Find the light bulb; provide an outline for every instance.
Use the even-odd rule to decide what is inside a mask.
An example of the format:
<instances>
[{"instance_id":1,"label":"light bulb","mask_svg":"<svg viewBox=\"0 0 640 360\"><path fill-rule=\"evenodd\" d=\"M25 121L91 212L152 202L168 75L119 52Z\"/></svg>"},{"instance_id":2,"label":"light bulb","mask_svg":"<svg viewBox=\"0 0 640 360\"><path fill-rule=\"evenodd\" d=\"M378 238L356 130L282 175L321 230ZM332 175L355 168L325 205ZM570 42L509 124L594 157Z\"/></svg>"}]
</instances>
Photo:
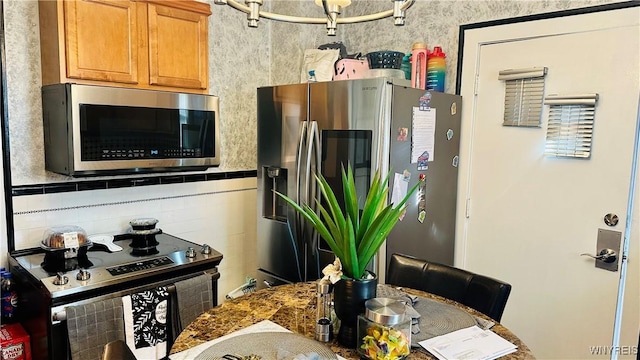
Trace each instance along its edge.
<instances>
[{"instance_id":1,"label":"light bulb","mask_svg":"<svg viewBox=\"0 0 640 360\"><path fill-rule=\"evenodd\" d=\"M326 1L328 6L336 5L341 7L343 8L351 4L351 0L328 0ZM322 0L315 0L315 4L321 7L323 7Z\"/></svg>"}]
</instances>

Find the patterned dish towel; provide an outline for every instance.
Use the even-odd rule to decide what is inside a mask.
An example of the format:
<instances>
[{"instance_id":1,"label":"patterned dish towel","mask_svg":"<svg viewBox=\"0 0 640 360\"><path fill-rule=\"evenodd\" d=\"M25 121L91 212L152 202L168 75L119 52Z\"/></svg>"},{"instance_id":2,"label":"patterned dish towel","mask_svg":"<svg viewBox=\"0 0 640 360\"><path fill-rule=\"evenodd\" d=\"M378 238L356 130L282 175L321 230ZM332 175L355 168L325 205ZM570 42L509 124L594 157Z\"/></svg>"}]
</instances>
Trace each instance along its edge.
<instances>
[{"instance_id":1,"label":"patterned dish towel","mask_svg":"<svg viewBox=\"0 0 640 360\"><path fill-rule=\"evenodd\" d=\"M123 304L126 342L138 359L160 359L167 356L167 309L169 294L166 287L159 287L159 288L123 296L122 299Z\"/></svg>"}]
</instances>

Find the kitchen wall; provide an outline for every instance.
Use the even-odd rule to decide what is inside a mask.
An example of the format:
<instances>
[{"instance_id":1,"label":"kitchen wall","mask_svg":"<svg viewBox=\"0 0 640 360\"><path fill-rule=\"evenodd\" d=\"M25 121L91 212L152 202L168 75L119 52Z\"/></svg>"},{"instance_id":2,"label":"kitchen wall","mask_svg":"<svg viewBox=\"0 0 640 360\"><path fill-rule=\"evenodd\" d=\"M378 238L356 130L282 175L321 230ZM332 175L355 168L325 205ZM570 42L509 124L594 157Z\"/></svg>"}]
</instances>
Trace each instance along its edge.
<instances>
[{"instance_id":1,"label":"kitchen wall","mask_svg":"<svg viewBox=\"0 0 640 360\"><path fill-rule=\"evenodd\" d=\"M209 19L209 75L210 93L223 99L220 103L222 136L221 141L221 164L219 168L210 170L212 172L239 169L255 169L255 147L256 130L255 123L255 87L269 84L269 50L270 36L268 23L261 23L260 29L247 29L246 18L231 8L211 4L212 14ZM42 126L40 89L41 85L39 25L38 20L38 3L34 0L5 1L4 11L7 59L6 63L9 115L11 167L13 185L20 185L64 181L71 178L44 171L43 131Z\"/></svg>"},{"instance_id":2,"label":"kitchen wall","mask_svg":"<svg viewBox=\"0 0 640 360\"><path fill-rule=\"evenodd\" d=\"M455 89L455 79L459 30L459 25L562 10L622 1L593 0L529 1L478 0L462 1L447 0L443 1L416 0L415 4L406 12L406 25L398 27L393 25L393 18L356 24L338 24L337 37L327 37L323 26L274 23L272 32L275 40L280 36L284 41L272 41L271 46L271 81L275 84L299 82L299 71L304 49L314 48L323 43L342 40L350 54L360 52L364 54L371 51L384 50L393 50L407 53L411 51L412 44L417 41L425 42L431 50L434 46L441 46L447 55L447 68L445 92L453 93ZM392 9L391 0L352 0L352 4L344 10L342 16L357 16ZM296 15L317 16L317 7L309 0L303 6L294 1L279 1L277 10ZM289 37L284 40L285 33Z\"/></svg>"},{"instance_id":3,"label":"kitchen wall","mask_svg":"<svg viewBox=\"0 0 640 360\"><path fill-rule=\"evenodd\" d=\"M141 217L152 217L160 220L157 226L167 233L201 244L208 244L225 256L219 267L221 278L219 282L219 301L223 300L225 294L244 283L246 275L255 273L256 253L255 249L256 227L255 211L256 197L256 182L254 177L249 178L115 189L14 197L14 213L16 248L37 248L44 232L50 226L71 224L80 226L90 234L120 234L128 232L130 220Z\"/></svg>"},{"instance_id":4,"label":"kitchen wall","mask_svg":"<svg viewBox=\"0 0 640 360\"><path fill-rule=\"evenodd\" d=\"M129 219L152 216L160 220L158 226L166 232L199 243L207 243L225 255L220 267L219 293L221 297L245 281L245 276L253 274L256 268L255 221L256 187L255 178L247 178L193 183L14 197L15 247L21 249L37 246L45 229L50 226L69 224L81 225L88 233L120 233L127 230ZM222 156L220 167L211 169L207 172L222 172L256 169L255 87L269 83L269 48L270 36L268 24L262 23L260 29L247 29L245 18L233 9L212 4L212 14L209 20L210 93L220 97ZM38 5L34 0L4 1L7 90L12 181L14 186L68 181L72 179L44 171L44 163L40 90L41 82L39 42ZM0 266L6 266L7 241L4 230L0 246Z\"/></svg>"},{"instance_id":5,"label":"kitchen wall","mask_svg":"<svg viewBox=\"0 0 640 360\"><path fill-rule=\"evenodd\" d=\"M338 37L328 37L323 25L303 25L261 20L258 29L247 28L245 15L227 6L212 5L209 30L210 93L220 96L222 165L208 172L256 169L256 87L299 82L303 50L342 39L350 53L388 49L409 52L414 41L425 41L429 46L440 45L447 54L448 62L446 92L454 91L459 26L463 24L606 3L610 1L438 1L418 0L408 12L405 27L394 27L391 19L365 23L338 25ZM245 276L255 271L255 178L182 184L15 197L14 213L17 248L31 247L39 241L44 227L63 224L80 224L90 233L122 231L132 217L157 216L161 229L197 242L207 242L225 255L221 268L220 293L224 294L243 282ZM38 6L35 0L4 1L7 82L8 94L12 185L26 185L70 180L65 177L45 172L41 120ZM287 14L322 17L321 9L309 1L265 1L264 9ZM352 5L345 9L344 15L353 16L389 9L392 3L388 0L353 0ZM6 264L6 238L0 242L0 267Z\"/></svg>"}]
</instances>

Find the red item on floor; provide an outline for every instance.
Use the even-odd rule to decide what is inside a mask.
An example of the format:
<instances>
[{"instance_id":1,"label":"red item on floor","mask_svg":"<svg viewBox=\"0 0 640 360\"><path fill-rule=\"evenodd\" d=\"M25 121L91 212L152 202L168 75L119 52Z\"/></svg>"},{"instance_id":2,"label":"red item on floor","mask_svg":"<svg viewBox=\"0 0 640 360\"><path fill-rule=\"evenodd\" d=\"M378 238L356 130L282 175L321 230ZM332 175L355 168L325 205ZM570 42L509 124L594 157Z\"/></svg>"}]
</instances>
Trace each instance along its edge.
<instances>
[{"instance_id":1,"label":"red item on floor","mask_svg":"<svg viewBox=\"0 0 640 360\"><path fill-rule=\"evenodd\" d=\"M31 360L30 337L24 329L18 322L14 324L3 325L0 329L0 360Z\"/></svg>"}]
</instances>

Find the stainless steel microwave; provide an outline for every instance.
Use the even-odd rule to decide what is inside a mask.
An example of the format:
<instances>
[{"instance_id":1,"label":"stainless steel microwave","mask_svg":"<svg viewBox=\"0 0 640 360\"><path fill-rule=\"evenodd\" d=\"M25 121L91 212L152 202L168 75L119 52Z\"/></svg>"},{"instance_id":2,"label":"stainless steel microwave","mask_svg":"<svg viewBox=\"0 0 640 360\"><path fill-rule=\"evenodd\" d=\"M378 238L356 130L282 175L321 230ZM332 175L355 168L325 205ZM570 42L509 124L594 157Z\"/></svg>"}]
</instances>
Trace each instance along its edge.
<instances>
[{"instance_id":1,"label":"stainless steel microwave","mask_svg":"<svg viewBox=\"0 0 640 360\"><path fill-rule=\"evenodd\" d=\"M100 175L187 170L202 170L220 163L219 142L219 123L218 98L210 95L193 94L65 83L42 86L45 157L45 166L48 171L74 176Z\"/></svg>"}]
</instances>

